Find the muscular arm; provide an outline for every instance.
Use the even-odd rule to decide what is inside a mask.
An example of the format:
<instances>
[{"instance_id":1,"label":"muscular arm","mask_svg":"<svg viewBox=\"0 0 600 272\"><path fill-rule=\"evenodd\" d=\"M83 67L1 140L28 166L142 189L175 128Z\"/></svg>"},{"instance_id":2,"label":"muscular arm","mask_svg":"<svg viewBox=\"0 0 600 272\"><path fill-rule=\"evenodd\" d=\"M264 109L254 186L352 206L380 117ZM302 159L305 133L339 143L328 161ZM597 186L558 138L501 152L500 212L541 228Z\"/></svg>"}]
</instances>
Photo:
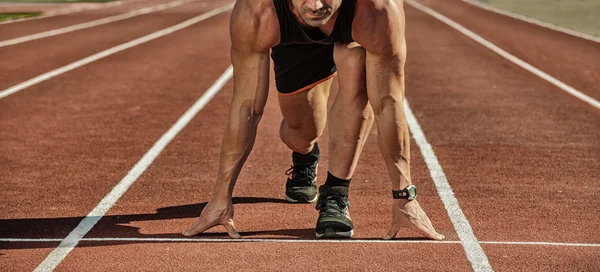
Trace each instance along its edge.
<instances>
[{"instance_id":1,"label":"muscular arm","mask_svg":"<svg viewBox=\"0 0 600 272\"><path fill-rule=\"evenodd\" d=\"M403 105L405 91L404 82L404 67L406 58L405 23L404 13L402 7L402 0L357 0L357 16L352 26L357 26L353 32L354 37L357 42L363 45L366 50L366 64L367 92L377 120L379 143L380 149L385 161L392 183L392 190L400 190L411 184L410 169L410 138ZM437 233L426 214L420 206L417 200L396 199L392 207L392 224L384 239L393 239L401 227L408 227L431 239L439 240L444 239L444 235Z\"/></svg>"},{"instance_id":2,"label":"muscular arm","mask_svg":"<svg viewBox=\"0 0 600 272\"><path fill-rule=\"evenodd\" d=\"M266 100L268 91L269 73L269 57L268 52L244 52L232 48L232 61L234 69L234 93L230 109L228 122L223 139L220 157L220 163L217 182L215 189L215 193L226 193L230 198L234 186L241 169L253 146L256 134L257 127L262 115Z\"/></svg>"},{"instance_id":3,"label":"muscular arm","mask_svg":"<svg viewBox=\"0 0 600 272\"><path fill-rule=\"evenodd\" d=\"M241 169L253 146L259 121L260 121L267 98L269 82L269 68L270 64L269 51L276 38L272 24L268 24L271 19L268 15L258 14L254 10L264 9L260 2L267 3L263 1L252 2L245 0L240 0L236 4L232 14L230 29L232 46L231 51L231 57L234 70L234 91L230 109L229 118L222 144L220 158L220 164L214 197L230 197Z\"/></svg>"},{"instance_id":4,"label":"muscular arm","mask_svg":"<svg viewBox=\"0 0 600 272\"><path fill-rule=\"evenodd\" d=\"M234 70L234 92L230 107L229 117L221 147L220 162L217 179L212 197L206 206L188 229L182 233L186 236L193 236L217 225L223 225L231 238L241 238L235 227L233 221L233 215L232 192L239 174L254 144L258 124L261 118L268 94L269 74L269 49L279 42L278 24L271 0L237 0L232 13L230 26L231 42L231 57Z\"/></svg>"},{"instance_id":5,"label":"muscular arm","mask_svg":"<svg viewBox=\"0 0 600 272\"><path fill-rule=\"evenodd\" d=\"M361 1L364 8L357 15L358 21L362 20L364 24L353 24L357 27L354 33L356 41L362 45L367 51L366 60L367 89L369 94L369 100L374 110L378 125L379 144L390 174L393 190L399 190L411 184L410 173L410 138L403 108L404 90L404 68L406 56L406 48L404 28L405 22L401 0L371 0L367 1ZM379 31L370 31L375 28Z\"/></svg>"}]
</instances>

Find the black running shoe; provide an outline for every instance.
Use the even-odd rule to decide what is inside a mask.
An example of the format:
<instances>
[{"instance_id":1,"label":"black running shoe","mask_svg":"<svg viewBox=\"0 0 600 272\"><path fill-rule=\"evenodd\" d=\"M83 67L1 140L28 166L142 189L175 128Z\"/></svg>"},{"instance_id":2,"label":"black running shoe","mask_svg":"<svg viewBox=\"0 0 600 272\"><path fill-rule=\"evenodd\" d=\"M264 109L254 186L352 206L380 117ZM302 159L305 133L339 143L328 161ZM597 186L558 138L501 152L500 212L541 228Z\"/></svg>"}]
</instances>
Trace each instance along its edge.
<instances>
[{"instance_id":1,"label":"black running shoe","mask_svg":"<svg viewBox=\"0 0 600 272\"><path fill-rule=\"evenodd\" d=\"M350 204L348 198L348 188L341 186L331 187L324 185L319 188L319 193L320 195L316 207L319 212L319 217L316 226L316 238L350 238L353 234L353 224L349 215L349 208Z\"/></svg>"},{"instance_id":2,"label":"black running shoe","mask_svg":"<svg viewBox=\"0 0 600 272\"><path fill-rule=\"evenodd\" d=\"M305 155L294 152L292 155L293 165L285 172L288 177L286 184L286 201L293 203L314 203L318 197L316 183L316 178L319 155L317 150L317 154L309 154Z\"/></svg>"}]
</instances>

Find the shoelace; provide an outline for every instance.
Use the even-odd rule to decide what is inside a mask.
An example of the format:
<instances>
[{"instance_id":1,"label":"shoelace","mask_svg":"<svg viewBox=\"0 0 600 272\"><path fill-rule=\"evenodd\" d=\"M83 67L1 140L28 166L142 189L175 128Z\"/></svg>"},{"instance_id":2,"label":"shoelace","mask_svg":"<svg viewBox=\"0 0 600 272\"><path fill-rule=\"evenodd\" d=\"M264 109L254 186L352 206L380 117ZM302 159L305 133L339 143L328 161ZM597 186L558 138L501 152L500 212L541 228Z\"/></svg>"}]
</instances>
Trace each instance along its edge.
<instances>
[{"instance_id":1,"label":"shoelace","mask_svg":"<svg viewBox=\"0 0 600 272\"><path fill-rule=\"evenodd\" d=\"M321 196L315 208L320 211L322 215L329 216L339 216L345 214L344 210L349 204L345 199L345 197L339 196L324 196L326 197Z\"/></svg>"},{"instance_id":2,"label":"shoelace","mask_svg":"<svg viewBox=\"0 0 600 272\"><path fill-rule=\"evenodd\" d=\"M316 172L314 168L309 165L292 165L286 172L285 174L289 176L291 175L291 179L298 182L302 184L310 184L313 179L315 178L316 174Z\"/></svg>"}]
</instances>

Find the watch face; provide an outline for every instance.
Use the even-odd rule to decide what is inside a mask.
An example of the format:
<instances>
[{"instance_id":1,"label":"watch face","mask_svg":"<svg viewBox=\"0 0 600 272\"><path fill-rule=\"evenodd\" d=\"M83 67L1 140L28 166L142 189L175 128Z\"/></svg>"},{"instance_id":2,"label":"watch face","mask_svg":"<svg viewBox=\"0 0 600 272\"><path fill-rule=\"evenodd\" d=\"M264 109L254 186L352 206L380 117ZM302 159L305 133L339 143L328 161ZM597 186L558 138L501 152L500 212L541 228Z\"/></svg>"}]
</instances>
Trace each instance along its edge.
<instances>
[{"instance_id":1,"label":"watch face","mask_svg":"<svg viewBox=\"0 0 600 272\"><path fill-rule=\"evenodd\" d=\"M415 185L410 185L408 186L402 190L394 191L392 191L392 195L394 199L405 199L412 200L416 198L417 194Z\"/></svg>"},{"instance_id":2,"label":"watch face","mask_svg":"<svg viewBox=\"0 0 600 272\"><path fill-rule=\"evenodd\" d=\"M416 198L416 187L414 185L410 185L412 186L409 186L408 191L408 199L410 199L411 200Z\"/></svg>"}]
</instances>

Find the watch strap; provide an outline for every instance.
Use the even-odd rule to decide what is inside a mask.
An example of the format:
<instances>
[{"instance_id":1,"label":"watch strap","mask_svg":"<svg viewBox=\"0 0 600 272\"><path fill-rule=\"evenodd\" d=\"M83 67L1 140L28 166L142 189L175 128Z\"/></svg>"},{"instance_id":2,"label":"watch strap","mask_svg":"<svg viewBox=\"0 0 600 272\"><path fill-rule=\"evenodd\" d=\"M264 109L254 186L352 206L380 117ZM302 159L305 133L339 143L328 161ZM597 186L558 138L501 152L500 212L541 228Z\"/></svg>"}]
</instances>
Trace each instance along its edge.
<instances>
[{"instance_id":1,"label":"watch strap","mask_svg":"<svg viewBox=\"0 0 600 272\"><path fill-rule=\"evenodd\" d=\"M392 197L395 199L407 199L411 200L416 198L416 186L412 184L408 186L401 190L392 190Z\"/></svg>"},{"instance_id":2,"label":"watch strap","mask_svg":"<svg viewBox=\"0 0 600 272\"><path fill-rule=\"evenodd\" d=\"M393 190L392 193L392 197L395 199L407 199L408 197L408 191L405 189L401 190Z\"/></svg>"}]
</instances>

